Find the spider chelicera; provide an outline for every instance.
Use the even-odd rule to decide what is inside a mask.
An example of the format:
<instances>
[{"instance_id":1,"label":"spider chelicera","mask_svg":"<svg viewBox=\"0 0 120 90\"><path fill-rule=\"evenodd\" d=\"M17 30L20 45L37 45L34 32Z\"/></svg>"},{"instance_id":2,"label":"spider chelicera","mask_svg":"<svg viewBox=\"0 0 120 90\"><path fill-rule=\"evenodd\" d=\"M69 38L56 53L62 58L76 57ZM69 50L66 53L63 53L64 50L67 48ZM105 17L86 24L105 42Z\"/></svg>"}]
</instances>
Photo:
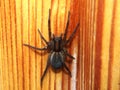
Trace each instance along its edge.
<instances>
[{"instance_id":1,"label":"spider chelicera","mask_svg":"<svg viewBox=\"0 0 120 90\"><path fill-rule=\"evenodd\" d=\"M73 37L79 26L79 22L72 33L68 39L66 39L68 29L69 23L70 12L69 11L68 16L67 24L66 26L64 35L61 34L61 36L57 37L53 34L51 32L51 28L50 13L51 13L49 9L48 27L49 38L49 42L46 40L39 30L38 28L38 32L39 32L41 39L42 37L42 39L46 44L46 46L42 48L38 48L27 44L24 44L24 45L36 50L46 50L50 53L49 54L46 67L44 72L41 78L41 84L42 82L44 77L49 66L51 65L54 70L57 70L61 68L65 68L69 75L72 76L70 71L66 65L65 62L65 60L67 56L71 58L72 59L74 59L74 57L68 53L67 48L66 50L67 45L71 42Z\"/></svg>"}]
</instances>

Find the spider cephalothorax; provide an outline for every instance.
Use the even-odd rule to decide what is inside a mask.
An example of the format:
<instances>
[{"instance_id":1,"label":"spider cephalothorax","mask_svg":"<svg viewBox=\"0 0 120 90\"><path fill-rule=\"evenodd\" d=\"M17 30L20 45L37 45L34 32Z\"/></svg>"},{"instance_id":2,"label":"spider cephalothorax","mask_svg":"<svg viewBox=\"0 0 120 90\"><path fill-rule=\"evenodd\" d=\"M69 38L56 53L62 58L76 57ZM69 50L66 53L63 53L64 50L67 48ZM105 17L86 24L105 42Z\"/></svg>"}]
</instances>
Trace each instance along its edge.
<instances>
[{"instance_id":1,"label":"spider cephalothorax","mask_svg":"<svg viewBox=\"0 0 120 90\"><path fill-rule=\"evenodd\" d=\"M69 19L70 13L68 15L68 19L67 24L66 26L64 35L61 34L61 36L57 37L56 36L51 34L50 18L50 11L49 9L49 13L48 26L49 38L49 42L44 38L38 28L38 32L39 32L41 39L42 37L42 39L46 44L47 45L43 48L39 48L26 44L24 44L24 45L37 50L45 50L49 51L49 54L46 67L44 72L41 78L41 84L42 82L44 77L49 66L51 65L53 69L57 70L57 69L61 68L65 68L66 70L69 74L71 77L71 73L67 66L66 67L65 60L67 56L71 58L72 59L74 59L74 57L70 55L67 51L66 47L68 44L69 43L70 43L73 37L79 26L79 23L78 23L73 32L67 40L66 37L69 23Z\"/></svg>"}]
</instances>

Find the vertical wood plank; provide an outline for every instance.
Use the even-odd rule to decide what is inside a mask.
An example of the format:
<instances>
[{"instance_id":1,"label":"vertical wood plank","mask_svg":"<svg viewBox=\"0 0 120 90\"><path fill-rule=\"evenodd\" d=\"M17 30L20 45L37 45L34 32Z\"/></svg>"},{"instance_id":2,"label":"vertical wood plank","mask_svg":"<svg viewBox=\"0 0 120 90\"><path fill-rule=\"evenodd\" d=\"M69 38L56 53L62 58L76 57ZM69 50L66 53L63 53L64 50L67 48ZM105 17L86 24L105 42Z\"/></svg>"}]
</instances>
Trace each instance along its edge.
<instances>
[{"instance_id":1,"label":"vertical wood plank","mask_svg":"<svg viewBox=\"0 0 120 90\"><path fill-rule=\"evenodd\" d=\"M103 17L104 11L104 0L100 1L98 1L98 3L97 10L98 8L97 13L97 17L96 30L96 34L95 39L96 37L95 50L95 69L94 84L94 89L96 90L97 89L101 89L100 84L101 86L101 78L100 80L101 76L101 66L102 62L100 61L102 61L101 57L102 53L102 42L103 28L103 21L104 15Z\"/></svg>"},{"instance_id":2,"label":"vertical wood plank","mask_svg":"<svg viewBox=\"0 0 120 90\"><path fill-rule=\"evenodd\" d=\"M17 57L16 55L17 60L17 64L18 78L17 76L18 82L18 88L19 90L23 90L24 89L23 84L24 84L23 77L24 77L23 74L23 61L22 46L23 46L22 43L22 35L23 37L22 32L22 27L21 29L22 21L22 1L20 0L19 1L15 1L15 4L16 8L15 6L16 10L16 53Z\"/></svg>"},{"instance_id":3,"label":"vertical wood plank","mask_svg":"<svg viewBox=\"0 0 120 90\"><path fill-rule=\"evenodd\" d=\"M2 64L3 78L2 76L3 80L3 88L6 88L4 89L9 90L9 84L8 80L9 82L8 77L8 66L7 59L8 57L7 56L6 43L6 39L5 26L5 2L3 1L1 1L1 22L2 20L1 24L2 30L1 28L2 32L2 40L3 38L2 42L3 40L2 45L2 49L3 47L2 51L3 49L2 54L3 52L2 56L4 56L0 59L2 59ZM3 67L6 66L6 68Z\"/></svg>"},{"instance_id":4,"label":"vertical wood plank","mask_svg":"<svg viewBox=\"0 0 120 90\"><path fill-rule=\"evenodd\" d=\"M45 38L48 42L48 19L50 4L50 0L46 2L45 0L42 0L42 16L41 29L42 34ZM49 79L50 81L49 72L50 67L49 67L43 81L42 86L42 90L49 90L50 87L49 86L50 84ZM44 54L46 53L43 51L43 55L41 59L41 63L42 61L41 66L42 66L41 69L42 70L41 73L41 78L43 74L46 67L46 66L48 59L48 54ZM42 43L42 47L46 46L46 45L41 38Z\"/></svg>"},{"instance_id":5,"label":"vertical wood plank","mask_svg":"<svg viewBox=\"0 0 120 90\"><path fill-rule=\"evenodd\" d=\"M63 16L64 17L64 21L63 24L64 24L63 34L65 32L65 27L66 27L67 21L68 20L68 14L70 12L70 17L71 17L70 4L72 2L70 0L66 0L66 3L65 3L65 13L64 14L65 14L65 16ZM71 81L69 80L70 76L67 73L64 72L62 72L62 88L63 90L69 90L69 82ZM67 66L69 67L70 70L69 63L65 62ZM70 22L71 22L71 19L70 18L69 27L70 27ZM67 30L70 31L70 29ZM67 36L69 35L67 34ZM69 61L68 59L67 61ZM70 60L71 62L72 60ZM69 58L68 58L69 59Z\"/></svg>"},{"instance_id":6,"label":"vertical wood plank","mask_svg":"<svg viewBox=\"0 0 120 90\"><path fill-rule=\"evenodd\" d=\"M60 36L61 34L62 32L63 34L64 26L65 10L65 4L66 4L65 0L60 0L62 1L58 0L57 13L57 23L56 21L57 25L57 29L56 27L57 31L57 32L56 36ZM56 89L57 90L62 90L62 72L61 71L57 73L56 74L56 87L55 85ZM55 31L55 30L54 29L54 31Z\"/></svg>"},{"instance_id":7,"label":"vertical wood plank","mask_svg":"<svg viewBox=\"0 0 120 90\"><path fill-rule=\"evenodd\" d=\"M3 52L2 48L3 50L2 42L3 38L2 37L2 14L0 12L0 90L3 90L3 78L2 80L3 76L3 72L2 69L3 71L2 66L2 61L3 63L2 58L3 53L1 52ZM0 8L1 10L1 6ZM1 3L1 2L0 1L0 3Z\"/></svg>"},{"instance_id":8,"label":"vertical wood plank","mask_svg":"<svg viewBox=\"0 0 120 90\"><path fill-rule=\"evenodd\" d=\"M101 51L102 49L101 54L101 60L102 58L101 64L102 62L101 69L101 85L100 83L101 90L106 90L108 86L108 77L107 79L108 75L108 69L109 59L110 51L109 53L110 46L109 48L110 42L110 37L111 27L110 27L112 24L112 17L114 0L110 0L109 2L106 0L105 0L103 16L103 26L102 31L103 29L102 34L102 44ZM106 18L110 17L109 18L109 19Z\"/></svg>"},{"instance_id":9,"label":"vertical wood plank","mask_svg":"<svg viewBox=\"0 0 120 90\"><path fill-rule=\"evenodd\" d=\"M97 16L98 8L97 10L98 5L98 1L95 0L93 3L92 7L93 9L92 15L93 19L93 23L92 21L91 26L92 24L91 29L91 30L92 43L93 43L91 50L92 48L91 52L92 56L91 57L91 65L92 63L91 68L91 72L92 70L91 76L92 80L91 81L91 85L93 85L89 87L91 87L91 90L94 90L95 84L94 80L95 82L94 78L95 80L95 50L96 52L95 48L96 50L95 44L96 46L96 37L95 39L96 35L96 32L97 24L93 24L96 23L97 23Z\"/></svg>"},{"instance_id":10,"label":"vertical wood plank","mask_svg":"<svg viewBox=\"0 0 120 90\"><path fill-rule=\"evenodd\" d=\"M79 26L76 33L75 34L75 35L72 42L70 44L72 45L68 48L70 48L70 54L74 57L76 58L72 61L70 66L71 68L72 77L70 79L70 87L69 85L70 89L71 90L75 90L76 88L76 87L77 83L76 85L77 81L76 79L77 77L77 70L79 70L79 68L77 68L77 63L79 62L78 55L78 43L75 42L78 42L79 38L78 40L79 34L78 33L80 29L79 30L80 26ZM71 30L67 32L69 32L69 37L75 29L75 26L76 28L77 24L80 24L79 19L80 19L79 16L79 11L78 7L79 9L79 4L78 0L74 0L76 1L72 0L70 3L70 9L71 15L70 22L71 20L70 25L70 26L68 30Z\"/></svg>"},{"instance_id":11,"label":"vertical wood plank","mask_svg":"<svg viewBox=\"0 0 120 90\"><path fill-rule=\"evenodd\" d=\"M29 40L30 39L29 34L30 31L28 29L29 24L28 26L29 22L28 24L28 0L22 0L21 5L22 3L21 10L22 8L21 15L22 18L21 19L22 24L21 22L22 36L22 45L23 53L22 51L23 55L23 63L22 61L23 69L23 87L25 90L29 90L30 88L30 66L29 68L30 64L30 60L29 62L30 58L29 60L30 55L29 52L29 48L24 46L23 45L23 44L27 44L30 43Z\"/></svg>"},{"instance_id":12,"label":"vertical wood plank","mask_svg":"<svg viewBox=\"0 0 120 90\"><path fill-rule=\"evenodd\" d=\"M103 0L99 1L93 0L51 0L47 1L43 0L1 0L0 3L0 11L1 9L0 18L0 90L30 90L28 89L35 90L108 90L119 90L120 86L120 78L119 80L120 74L120 68L119 66L120 62L119 58L120 48L119 49L120 41L120 27L119 29L120 19L119 0ZM61 33L64 33L64 31L68 17L68 11L70 11L70 22L68 31L67 38L70 36L78 22L80 22L80 26L78 31L77 31L73 40L68 50L71 55L76 58L70 63L65 62L72 73L71 79L68 74L63 71L56 73L49 67L43 81L42 88L40 84L40 79L42 76L45 69L48 57L48 53L42 51L36 51L27 47L23 46L23 44L29 44L41 48L45 46L45 44L42 40L37 30L39 28L43 36L48 40L48 17L50 7L51 9L51 25L52 33L59 37ZM69 60L69 58L66 59Z\"/></svg>"},{"instance_id":13,"label":"vertical wood plank","mask_svg":"<svg viewBox=\"0 0 120 90\"><path fill-rule=\"evenodd\" d=\"M17 81L18 83L17 76L17 66L16 53L16 17L15 19L16 15L16 13L15 9L16 11L15 6L15 1L14 0L10 0L10 18L11 28L10 32L11 30L11 37L12 35L11 40L12 46L11 47L12 51L11 49L12 53L13 67L13 83L14 87L13 88L14 90L18 90L18 85Z\"/></svg>"},{"instance_id":14,"label":"vertical wood plank","mask_svg":"<svg viewBox=\"0 0 120 90\"><path fill-rule=\"evenodd\" d=\"M119 48L120 42L120 38L119 40L120 36L119 32L120 30L120 25L119 27L120 21L120 15L119 17L120 12L119 7L120 9L119 2L120 1L116 0L114 3L114 7L113 11L114 9L113 13L112 24L111 39L111 45L110 50L111 54L110 55L109 70L109 79L108 77L109 81L109 84L108 89L115 90L119 90L120 88L119 84L120 80L119 78L120 72L119 73L120 69L120 58L119 60L120 56L119 57L120 50L120 46Z\"/></svg>"},{"instance_id":15,"label":"vertical wood plank","mask_svg":"<svg viewBox=\"0 0 120 90\"><path fill-rule=\"evenodd\" d=\"M62 24L65 24L63 25L64 28L62 32L64 33L65 32L65 28L68 20L68 14L70 12L70 17L71 17L70 4L72 2L70 0L67 0L65 1L65 11L63 10L65 13L64 13L64 16L61 16L64 17L64 22ZM62 88L63 90L69 90L69 82L70 80L69 80L70 76L66 73L65 72L62 72ZM68 62L65 62L69 69L70 69L69 64ZM70 18L69 27L70 27L70 22L71 22L71 19ZM71 61L72 62L72 60L67 60L67 61ZM70 31L70 29L67 30ZM70 59L70 58L67 58ZM60 12L60 13L62 13ZM67 35L68 36L68 34ZM60 10L61 11L61 10Z\"/></svg>"},{"instance_id":16,"label":"vertical wood plank","mask_svg":"<svg viewBox=\"0 0 120 90\"><path fill-rule=\"evenodd\" d=\"M35 15L35 0L29 0L28 3L28 25L29 37L29 41L30 43L29 44L33 46L35 46L35 41L36 31L37 31L35 27L35 18L36 20ZM36 58L35 51L34 53L32 49L31 48L29 52L30 54L29 59L30 57L30 62L29 66L30 70L29 75L30 73L30 82L29 80L30 84L28 85L30 85L30 89L33 90L35 90L35 83L36 85L35 76L35 64Z\"/></svg>"},{"instance_id":17,"label":"vertical wood plank","mask_svg":"<svg viewBox=\"0 0 120 90\"><path fill-rule=\"evenodd\" d=\"M36 72L37 76L36 74L36 88L37 90L41 90L40 81L42 75L40 74L42 74L41 71L41 65L42 61L40 60L42 60L40 55L42 55L37 53L36 58L36 65L37 63L36 68L37 69ZM37 18L36 22L36 31L38 30L37 29L39 29L41 30L42 21L41 23L42 19L42 0L36 0L36 20ZM41 41L39 33L37 31L36 33L36 47L40 47L41 49Z\"/></svg>"},{"instance_id":18,"label":"vertical wood plank","mask_svg":"<svg viewBox=\"0 0 120 90\"><path fill-rule=\"evenodd\" d=\"M13 89L13 66L12 68L13 64L12 55L12 50L11 45L12 47L11 37L12 37L11 33L11 29L10 18L11 20L10 13L10 1L9 0L5 0L5 27L6 37L7 43L6 41L7 46L7 50L8 58L7 60L9 69L8 67L8 75L9 81L8 79L9 85L9 89L13 90L11 89Z\"/></svg>"}]
</instances>

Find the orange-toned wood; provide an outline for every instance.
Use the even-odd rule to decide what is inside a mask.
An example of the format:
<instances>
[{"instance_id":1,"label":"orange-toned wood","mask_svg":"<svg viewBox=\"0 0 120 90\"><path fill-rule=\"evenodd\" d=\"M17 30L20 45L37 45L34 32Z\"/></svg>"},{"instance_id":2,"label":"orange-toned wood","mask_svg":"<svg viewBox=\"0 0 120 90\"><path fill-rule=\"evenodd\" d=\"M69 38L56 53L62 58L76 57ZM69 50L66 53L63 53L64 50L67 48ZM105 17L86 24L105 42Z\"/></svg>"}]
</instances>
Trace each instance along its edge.
<instances>
[{"instance_id":1,"label":"orange-toned wood","mask_svg":"<svg viewBox=\"0 0 120 90\"><path fill-rule=\"evenodd\" d=\"M60 90L120 90L120 1L118 0L46 0L1 0L0 3L0 90ZM80 26L68 50L70 54L76 58L70 63L66 63L72 73L71 79L68 74L63 71L56 73L51 68L49 68L43 81L42 88L40 85L40 79L45 69L47 61L48 53L39 51L35 51L27 47L23 46L24 43L32 45L40 48L45 46L40 37L37 29L40 29L41 32L45 37L48 41L48 21L49 9L51 9L51 24L52 32L57 36L64 32L68 16L68 12L70 11L70 21L67 39L73 31L78 22Z\"/></svg>"}]
</instances>

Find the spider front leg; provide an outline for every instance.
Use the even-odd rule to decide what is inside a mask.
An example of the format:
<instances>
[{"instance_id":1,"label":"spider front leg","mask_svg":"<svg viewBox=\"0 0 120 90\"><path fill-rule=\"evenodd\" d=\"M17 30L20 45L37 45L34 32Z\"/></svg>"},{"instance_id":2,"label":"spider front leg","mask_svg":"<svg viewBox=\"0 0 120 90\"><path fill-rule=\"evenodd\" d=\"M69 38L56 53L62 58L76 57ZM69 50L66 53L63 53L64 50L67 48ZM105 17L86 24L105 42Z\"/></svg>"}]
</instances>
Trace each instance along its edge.
<instances>
[{"instance_id":1,"label":"spider front leg","mask_svg":"<svg viewBox=\"0 0 120 90\"><path fill-rule=\"evenodd\" d=\"M74 30L68 39L65 44L66 44L70 43L77 30L79 26L79 23L78 23Z\"/></svg>"},{"instance_id":2,"label":"spider front leg","mask_svg":"<svg viewBox=\"0 0 120 90\"><path fill-rule=\"evenodd\" d=\"M51 10L49 8L49 12L48 25L48 30L49 36L49 40L51 40L51 18L50 20L51 14Z\"/></svg>"},{"instance_id":3,"label":"spider front leg","mask_svg":"<svg viewBox=\"0 0 120 90\"><path fill-rule=\"evenodd\" d=\"M65 42L66 38L68 29L70 18L70 13L69 11L68 16L67 25L66 26L64 35L63 39Z\"/></svg>"},{"instance_id":4,"label":"spider front leg","mask_svg":"<svg viewBox=\"0 0 120 90\"><path fill-rule=\"evenodd\" d=\"M40 37L43 39L41 40L45 40L44 41L48 46L48 43L46 39L44 38L39 29L38 30L38 31L40 35Z\"/></svg>"},{"instance_id":5,"label":"spider front leg","mask_svg":"<svg viewBox=\"0 0 120 90\"><path fill-rule=\"evenodd\" d=\"M27 47L37 50L47 50L47 47L41 48L37 48L37 47L26 44L22 44L25 46L29 46Z\"/></svg>"}]
</instances>

